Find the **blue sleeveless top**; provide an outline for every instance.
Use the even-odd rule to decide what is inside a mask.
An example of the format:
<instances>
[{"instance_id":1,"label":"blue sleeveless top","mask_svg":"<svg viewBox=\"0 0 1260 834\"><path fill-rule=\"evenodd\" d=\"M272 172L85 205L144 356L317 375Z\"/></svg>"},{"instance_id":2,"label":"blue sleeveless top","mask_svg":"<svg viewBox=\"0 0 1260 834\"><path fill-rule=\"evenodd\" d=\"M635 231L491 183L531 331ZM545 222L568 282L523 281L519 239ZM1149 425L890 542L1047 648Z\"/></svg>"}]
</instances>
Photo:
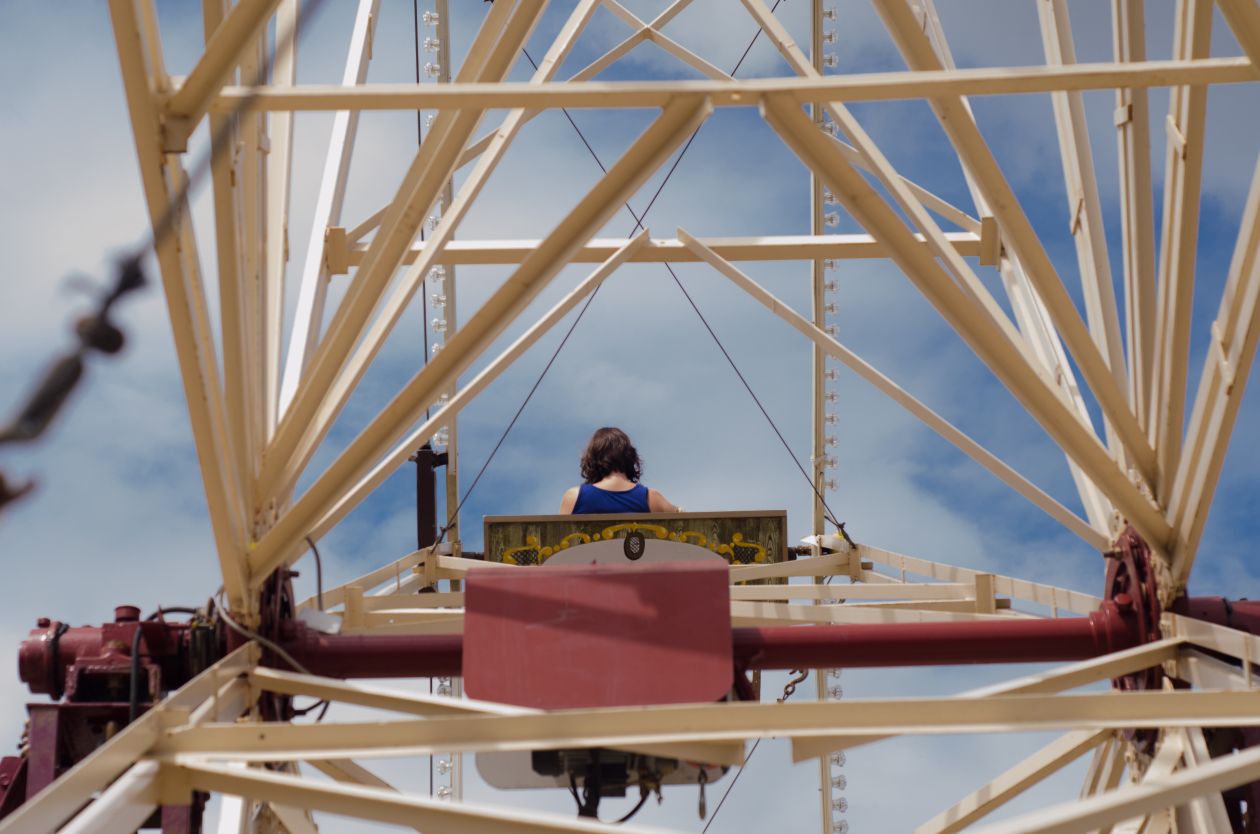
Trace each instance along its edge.
<instances>
[{"instance_id":1,"label":"blue sleeveless top","mask_svg":"<svg viewBox=\"0 0 1260 834\"><path fill-rule=\"evenodd\" d=\"M573 514L630 513L649 513L649 489L641 484L636 484L632 489L624 491L608 491L585 483L579 486L579 493L572 511Z\"/></svg>"}]
</instances>

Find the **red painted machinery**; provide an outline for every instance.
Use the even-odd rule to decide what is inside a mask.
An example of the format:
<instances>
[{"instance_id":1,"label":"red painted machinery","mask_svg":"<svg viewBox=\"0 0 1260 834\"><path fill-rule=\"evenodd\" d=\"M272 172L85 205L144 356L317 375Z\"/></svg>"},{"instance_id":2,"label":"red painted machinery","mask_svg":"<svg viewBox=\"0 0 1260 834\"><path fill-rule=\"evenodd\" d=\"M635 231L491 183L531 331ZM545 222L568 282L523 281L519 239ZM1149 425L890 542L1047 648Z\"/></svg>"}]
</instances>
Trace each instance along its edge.
<instances>
[{"instance_id":1,"label":"red painted machinery","mask_svg":"<svg viewBox=\"0 0 1260 834\"><path fill-rule=\"evenodd\" d=\"M464 635L339 635L318 632L294 617L287 579L277 581L264 632L312 673L344 679L463 675L473 697L547 708L663 703L754 696L746 673L759 670L1068 661L1084 659L1136 646L1158 637L1159 610L1145 547L1131 534L1111 556L1106 602L1087 617L792 627L730 628L726 566L698 564L476 572L468 578ZM19 650L19 675L32 691L52 699L28 705L30 718L21 753L0 762L0 816L7 814L117 732L142 711L219 659L239 640L212 611L181 611L186 620L172 621L162 610L143 620L139 608L120 605L111 624L75 627L42 618ZM1175 607L1180 613L1260 634L1260 603L1184 597ZM1158 685L1162 672L1157 668L1116 681L1124 689ZM1222 747L1251 746L1254 734L1239 731L1220 742ZM1251 785L1227 795L1234 806L1260 796ZM164 830L196 830L186 819L164 826ZM290 718L288 704L272 707L276 719Z\"/></svg>"}]
</instances>

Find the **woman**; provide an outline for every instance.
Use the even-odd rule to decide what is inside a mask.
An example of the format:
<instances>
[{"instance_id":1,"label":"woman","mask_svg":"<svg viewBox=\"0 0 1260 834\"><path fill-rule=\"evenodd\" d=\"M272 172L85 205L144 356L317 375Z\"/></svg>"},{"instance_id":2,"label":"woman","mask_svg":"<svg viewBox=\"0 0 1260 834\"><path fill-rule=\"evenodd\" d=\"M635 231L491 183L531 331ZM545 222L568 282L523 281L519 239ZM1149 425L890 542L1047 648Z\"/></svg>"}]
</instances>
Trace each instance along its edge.
<instances>
[{"instance_id":1,"label":"woman","mask_svg":"<svg viewBox=\"0 0 1260 834\"><path fill-rule=\"evenodd\" d=\"M647 488L638 482L641 476L641 461L628 436L618 428L604 427L594 433L581 459L581 473L585 483L566 491L562 499L560 514L631 513L657 513L678 512L679 508L666 499L656 490Z\"/></svg>"}]
</instances>

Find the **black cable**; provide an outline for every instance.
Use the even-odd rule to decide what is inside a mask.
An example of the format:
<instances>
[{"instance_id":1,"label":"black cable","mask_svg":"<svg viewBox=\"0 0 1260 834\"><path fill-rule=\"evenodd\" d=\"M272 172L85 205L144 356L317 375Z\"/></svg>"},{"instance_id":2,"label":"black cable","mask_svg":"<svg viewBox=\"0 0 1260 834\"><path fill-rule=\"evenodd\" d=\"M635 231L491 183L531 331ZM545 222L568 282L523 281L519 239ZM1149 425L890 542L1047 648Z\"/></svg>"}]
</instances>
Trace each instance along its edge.
<instances>
[{"instance_id":1,"label":"black cable","mask_svg":"<svg viewBox=\"0 0 1260 834\"><path fill-rule=\"evenodd\" d=\"M322 561L317 547L312 537L308 535L305 539L309 546L314 556L316 564L317 600L317 604L320 611L324 611L322 567Z\"/></svg>"},{"instance_id":2,"label":"black cable","mask_svg":"<svg viewBox=\"0 0 1260 834\"><path fill-rule=\"evenodd\" d=\"M747 768L760 743L761 739L758 737L755 741L747 757L745 757L744 763L737 771L731 782L727 787L714 810L713 814L710 816L700 834L706 834L718 815L724 803L737 783L741 775Z\"/></svg>"},{"instance_id":3,"label":"black cable","mask_svg":"<svg viewBox=\"0 0 1260 834\"><path fill-rule=\"evenodd\" d=\"M645 788L641 786L640 790L641 794L640 799L632 809L620 818L615 821L615 824L622 824L628 821L636 815L646 802L650 792Z\"/></svg>"},{"instance_id":4,"label":"black cable","mask_svg":"<svg viewBox=\"0 0 1260 834\"><path fill-rule=\"evenodd\" d=\"M832 524L838 526L838 521L815 482L796 456L780 430L693 299L669 263L662 263L706 329L760 411L821 504L828 519ZM627 201L625 207L637 223L631 235L643 228L643 221L701 129L697 126L676 158L642 215L637 214ZM563 113L601 170L608 171L593 148L567 110L562 108ZM747 57L763 30L759 28L730 74L733 77ZM537 70L537 66L527 51L523 50L526 57ZM777 0L771 10L772 15L782 0Z\"/></svg>"},{"instance_id":5,"label":"black cable","mask_svg":"<svg viewBox=\"0 0 1260 834\"><path fill-rule=\"evenodd\" d=\"M236 104L223 120L219 130L213 133L208 150L187 173L184 182L175 192L167 209L153 225L150 237L129 256L138 260L151 250L155 252L166 236L172 232L179 217L185 213L185 206L192 191L210 172L216 158L226 149L235 146L230 140L237 118L250 109L261 92L281 45L277 43L265 56L254 78L241 80L246 86L246 93ZM309 0L300 6L289 37L289 47L294 45L303 26L315 17L326 0ZM277 41L282 33L277 32Z\"/></svg>"},{"instance_id":6,"label":"black cable","mask_svg":"<svg viewBox=\"0 0 1260 834\"><path fill-rule=\"evenodd\" d=\"M159 619L170 613L185 614L191 616L195 616L200 613L199 609L189 606L173 606L167 607L159 606L156 611L147 618L150 621Z\"/></svg>"},{"instance_id":7,"label":"black cable","mask_svg":"<svg viewBox=\"0 0 1260 834\"><path fill-rule=\"evenodd\" d=\"M544 368L498 440L477 474L454 510L450 515L446 524L439 533L435 545L442 542L447 532L453 525L461 509L484 474L493 458L503 443L537 390L548 372L596 296L601 287L597 286L586 300Z\"/></svg>"},{"instance_id":8,"label":"black cable","mask_svg":"<svg viewBox=\"0 0 1260 834\"><path fill-rule=\"evenodd\" d=\"M443 541L447 531L452 527L460 511L491 462L550 369L576 327L583 317L603 284L595 288L585 302L560 343L530 390L525 399L502 434L476 476L457 505L453 513L449 515L447 523L439 533L437 540L434 544L439 544ZM642 215L636 214L627 201L624 205L635 221L635 226L628 237L631 237L643 227L643 221L677 168L681 160L700 131L698 126L684 145L652 197ZM602 172L606 174L607 169L566 108L561 108L561 112L569 122L588 151ZM759 27L730 74L734 76L750 52L760 35L762 31ZM538 66L526 49L522 47L522 52L536 72ZM664 264L679 285L681 290L682 286L669 264ZM754 395L752 396L768 420L768 414ZM771 10L772 15L783 0L776 0ZM821 499L821 495L810 479L811 486ZM751 395L751 390L740 374L741 379ZM699 316L699 310L692 301L693 308ZM798 461L792 456L795 463L804 472ZM785 446L791 455L790 447L783 441ZM727 352L722 348L724 355ZM710 334L714 332L709 328ZM781 441L783 435L779 434ZM729 362L731 357L727 356ZM778 429L774 427L777 434Z\"/></svg>"}]
</instances>

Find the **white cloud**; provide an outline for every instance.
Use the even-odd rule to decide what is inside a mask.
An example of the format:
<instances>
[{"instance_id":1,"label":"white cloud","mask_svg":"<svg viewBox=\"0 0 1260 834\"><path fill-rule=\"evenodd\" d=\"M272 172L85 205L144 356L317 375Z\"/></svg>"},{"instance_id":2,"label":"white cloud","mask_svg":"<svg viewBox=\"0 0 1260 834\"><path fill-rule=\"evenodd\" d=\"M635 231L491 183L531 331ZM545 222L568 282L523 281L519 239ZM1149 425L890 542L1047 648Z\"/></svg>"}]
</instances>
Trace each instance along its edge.
<instances>
[{"instance_id":1,"label":"white cloud","mask_svg":"<svg viewBox=\"0 0 1260 834\"><path fill-rule=\"evenodd\" d=\"M6 474L39 473L43 486L37 496L6 510L0 545L9 563L0 628L0 664L41 614L85 624L107 620L115 603L182 604L203 600L219 581L160 292L155 287L120 311L133 347L119 360L94 363L89 381L43 446L4 456ZM482 513L548 511L576 477L576 453L594 425L620 423L631 431L647 460L646 480L688 508L787 507L793 535L807 533L810 497L801 477L662 267L625 267L600 293L466 508L465 533L475 544ZM78 269L105 276L111 251L141 236L146 220L105 10L28 13L13 6L0 24L0 74L26 79L6 93L7 122L0 134L0 180L16 199L0 200L0 218L13 278L0 282L0 346L11 359L0 371L0 402L15 403L52 350L67 343L69 318L86 304L61 291L61 276ZM858 538L917 555L1097 591L1102 577L1098 558L864 385L844 373L839 389L839 485L832 506ZM1076 500L1060 454L892 267L853 262L839 270L842 338L879 367L1073 507ZM803 229L805 172L751 112L719 112L704 130L648 220L656 236L670 236L679 224L702 236ZM1042 739L892 742L854 752L848 772L854 829L907 829L1041 743ZM600 175L564 118L550 113L528 124L461 230L461 237L544 236ZM707 270L687 265L676 270L797 454L807 464L809 350L804 340ZM327 539L324 559L329 586L405 552L413 544L411 475L406 467ZM814 765L788 766L784 744L766 742L722 814L727 830L772 830L815 818L817 799ZM1061 171L1046 97L1025 104L996 99L975 104L982 126L1021 194L1061 193ZM924 105L859 107L860 118L905 173L967 206L960 175ZM1256 579L1238 540L1253 524L1255 394L1247 400L1225 481L1234 496L1213 519L1204 566L1215 590ZM402 112L364 117L343 222L354 226L390 198L415 150L414 117ZM961 65L1038 62L1040 44L1032 6L987 5L983 13L950 4L944 19ZM1206 190L1225 216L1236 216L1245 168L1254 163L1255 135L1242 121L1253 86L1214 92ZM566 321L464 412L463 481L467 486L568 326ZM420 314L411 309L311 468L318 472L418 366ZM725 69L738 57L752 26L739 4L703 0L665 30ZM288 284L292 304L330 121L325 115L298 118ZM850 697L954 691L1011 670L864 672L845 677ZM899 68L887 37L865 3L844 3L839 25L841 60L847 68ZM348 5L329 4L301 46L303 83L339 77ZM411 78L410 8L385 3L371 78L383 81ZM573 113L608 164L651 116ZM800 264L754 264L747 271L798 309L807 304L807 274ZM186 72L200 23L172 11L163 17L172 72ZM460 270L462 321L510 272L498 267ZM1107 103L1091 96L1091 125L1104 191L1115 186ZM1110 48L1095 8L1073 6L1082 59L1104 57ZM26 692L12 678L0 679L0 735L15 742ZM693 826L694 789L644 811L643 821ZM625 28L603 13L567 68L624 36ZM653 76L677 71L675 59L642 48L617 72ZM213 240L205 192L196 205L213 309ZM455 54L465 49L483 3L457 4ZM590 270L572 266L530 308L541 311ZM764 37L745 66L748 76L780 71ZM793 32L802 32L806 3L789 2L779 11ZM1072 796L1071 773L1030 802ZM1152 7L1152 44L1168 40L1165 17ZM564 14L553 8L533 42L542 45ZM891 782L921 786L913 803L885 788ZM1051 239L1065 241L1054 210L1042 206ZM603 234L625 235L631 222L621 211ZM567 796L525 799L567 813ZM412 762L391 768L401 781L419 782ZM478 367L524 328L510 327ZM61 43L68 60L52 60L40 50ZM666 4L628 4L647 18ZM303 562L302 588L314 582L310 564ZM631 201L642 211L652 186ZM342 277L332 299L353 279Z\"/></svg>"}]
</instances>

